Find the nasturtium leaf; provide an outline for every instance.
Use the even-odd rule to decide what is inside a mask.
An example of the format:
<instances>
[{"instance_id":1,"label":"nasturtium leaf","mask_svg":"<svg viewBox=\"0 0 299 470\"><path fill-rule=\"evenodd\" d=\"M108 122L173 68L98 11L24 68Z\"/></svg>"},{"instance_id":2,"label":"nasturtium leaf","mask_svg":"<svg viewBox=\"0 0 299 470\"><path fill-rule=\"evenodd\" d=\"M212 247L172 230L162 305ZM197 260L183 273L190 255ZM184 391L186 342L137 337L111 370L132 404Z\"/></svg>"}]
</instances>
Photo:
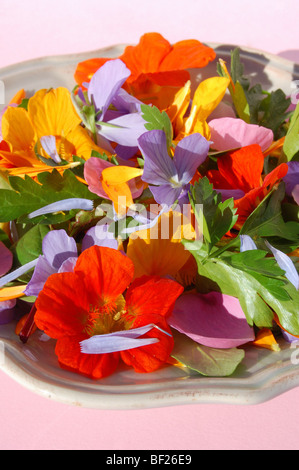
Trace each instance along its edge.
<instances>
[{"instance_id":1,"label":"nasturtium leaf","mask_svg":"<svg viewBox=\"0 0 299 470\"><path fill-rule=\"evenodd\" d=\"M205 376L216 377L223 377L232 375L238 366L243 360L245 356L244 350L237 348L225 349L217 349L201 345L195 342L187 336L176 331L173 331L173 335L175 344L171 356L185 366L186 368Z\"/></svg>"},{"instance_id":2,"label":"nasturtium leaf","mask_svg":"<svg viewBox=\"0 0 299 470\"><path fill-rule=\"evenodd\" d=\"M35 225L22 236L17 243L14 248L15 254L19 264L23 265L38 258L42 253L42 243L43 239L50 229L44 225Z\"/></svg>"}]
</instances>

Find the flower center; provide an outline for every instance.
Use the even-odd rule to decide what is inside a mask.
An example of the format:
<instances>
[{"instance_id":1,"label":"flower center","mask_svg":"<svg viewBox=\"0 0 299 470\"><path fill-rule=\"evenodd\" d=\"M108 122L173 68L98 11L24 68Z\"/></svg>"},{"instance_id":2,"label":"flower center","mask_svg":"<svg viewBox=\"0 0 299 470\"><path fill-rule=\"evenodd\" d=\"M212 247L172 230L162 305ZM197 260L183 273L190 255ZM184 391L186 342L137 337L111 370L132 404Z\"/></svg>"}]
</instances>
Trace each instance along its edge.
<instances>
[{"instance_id":1,"label":"flower center","mask_svg":"<svg viewBox=\"0 0 299 470\"><path fill-rule=\"evenodd\" d=\"M110 302L99 306L90 306L89 315L89 322L84 331L90 336L113 333L113 332L126 330L130 328L131 323L128 316L126 306L126 302L123 296L121 294L114 302Z\"/></svg>"}]
</instances>

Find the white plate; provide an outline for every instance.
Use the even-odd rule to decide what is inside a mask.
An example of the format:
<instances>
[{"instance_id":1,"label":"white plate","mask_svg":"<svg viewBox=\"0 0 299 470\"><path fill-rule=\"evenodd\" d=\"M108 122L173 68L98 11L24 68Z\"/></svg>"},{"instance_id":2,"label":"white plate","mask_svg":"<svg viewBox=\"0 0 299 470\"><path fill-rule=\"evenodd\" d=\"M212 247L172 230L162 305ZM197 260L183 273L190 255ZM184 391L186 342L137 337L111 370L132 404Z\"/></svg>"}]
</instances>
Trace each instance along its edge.
<instances>
[{"instance_id":1,"label":"white plate","mask_svg":"<svg viewBox=\"0 0 299 470\"><path fill-rule=\"evenodd\" d=\"M22 344L14 333L14 324L0 326L0 369L28 389L47 398L71 405L99 409L138 409L187 404L214 403L247 405L264 402L299 385L299 348L293 347L281 340L281 352L276 352L247 346L245 359L233 375L227 378L210 378L197 375L189 375L179 368L167 366L154 373L148 374L138 374L123 366L118 372L110 377L99 381L92 381L79 375L60 369L54 352L55 344L53 340L45 341L42 333L38 331L31 337L26 345ZM64 86L71 90L75 84L73 77L77 63L89 58L100 57L118 57L126 46L118 45L107 49L82 54L44 58L7 67L0 71L0 78L4 83L7 103L21 87L30 94L41 88ZM251 77L252 82L261 83L266 91L281 88L289 95L293 92L292 82L299 79L299 66L287 60L259 51L241 48L241 59L245 67L245 74ZM209 76L216 76L216 61L196 73L192 72L194 81L203 79ZM228 45L209 44L216 50L217 54L229 64L230 60L230 51L236 46Z\"/></svg>"}]
</instances>

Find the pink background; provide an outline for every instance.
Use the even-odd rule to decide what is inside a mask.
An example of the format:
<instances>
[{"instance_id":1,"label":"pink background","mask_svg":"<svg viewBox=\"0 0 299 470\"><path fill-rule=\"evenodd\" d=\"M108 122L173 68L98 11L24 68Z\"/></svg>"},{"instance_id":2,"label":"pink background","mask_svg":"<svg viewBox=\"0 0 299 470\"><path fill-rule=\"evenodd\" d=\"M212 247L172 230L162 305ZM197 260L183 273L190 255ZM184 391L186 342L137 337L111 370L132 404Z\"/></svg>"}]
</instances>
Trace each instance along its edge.
<instances>
[{"instance_id":1,"label":"pink background","mask_svg":"<svg viewBox=\"0 0 299 470\"><path fill-rule=\"evenodd\" d=\"M205 2L201 0L79 0L1 0L0 11L0 67L42 56L82 52L120 43L136 43L144 32L159 31L171 42L193 38L206 42L215 42L237 44L267 51L299 62L298 0L263 0L246 2L239 0L210 0ZM25 389L0 371L0 449L5 450L73 449L84 450L133 450L146 449L169 450L268 449L299 450L299 388L290 391L266 403L254 406L194 405L147 410L125 411L101 411L71 407L40 397Z\"/></svg>"}]
</instances>

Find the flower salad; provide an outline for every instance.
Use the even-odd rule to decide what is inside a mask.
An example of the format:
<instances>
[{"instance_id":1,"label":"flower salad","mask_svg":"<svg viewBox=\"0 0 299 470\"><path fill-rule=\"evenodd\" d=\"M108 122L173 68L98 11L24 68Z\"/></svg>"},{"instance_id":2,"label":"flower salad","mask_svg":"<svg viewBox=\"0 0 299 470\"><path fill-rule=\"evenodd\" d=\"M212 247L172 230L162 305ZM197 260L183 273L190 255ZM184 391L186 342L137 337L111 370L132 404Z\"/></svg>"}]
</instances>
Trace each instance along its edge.
<instances>
[{"instance_id":1,"label":"flower salad","mask_svg":"<svg viewBox=\"0 0 299 470\"><path fill-rule=\"evenodd\" d=\"M139 373L148 373L164 367L177 367L206 376L228 376L233 374L244 359L248 347L270 349L274 355L280 348L281 340L290 343L299 339L299 110L282 90L265 91L259 83L250 83L237 49L232 50L230 67L209 47L196 40L185 40L172 45L158 33L146 33L137 46L127 46L118 58L96 58L79 63L76 68L72 91L62 87L37 90L32 94L22 88L1 111L0 142L0 325L10 325L17 339L26 344L38 330L55 341L55 353L60 367L96 380L116 373L120 364ZM215 75L192 84L189 70L202 68L215 61Z\"/></svg>"}]
</instances>

